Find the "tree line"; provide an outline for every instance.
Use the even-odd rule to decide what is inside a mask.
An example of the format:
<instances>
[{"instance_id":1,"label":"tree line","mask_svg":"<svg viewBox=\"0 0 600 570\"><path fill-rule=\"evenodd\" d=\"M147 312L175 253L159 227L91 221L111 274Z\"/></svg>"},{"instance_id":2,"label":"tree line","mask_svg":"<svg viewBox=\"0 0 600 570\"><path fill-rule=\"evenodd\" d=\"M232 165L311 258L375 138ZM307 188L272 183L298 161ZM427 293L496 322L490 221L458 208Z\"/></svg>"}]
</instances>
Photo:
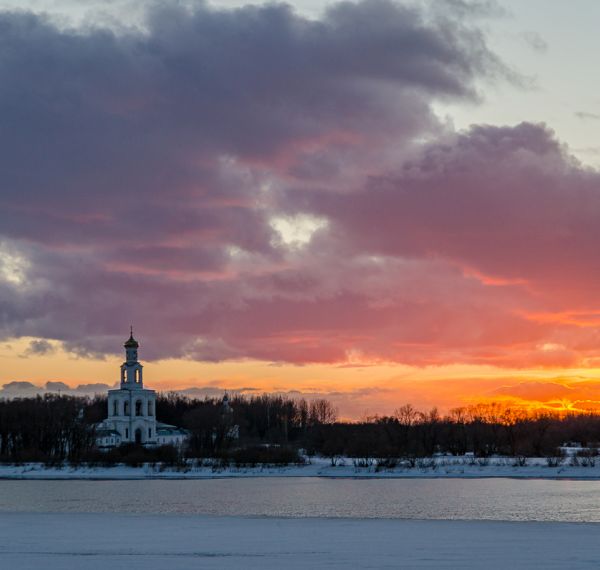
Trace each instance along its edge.
<instances>
[{"instance_id":1,"label":"tree line","mask_svg":"<svg viewBox=\"0 0 600 570\"><path fill-rule=\"evenodd\" d=\"M392 458L416 459L441 454L460 456L469 453L476 457L487 458L494 455L514 457L555 457L560 455L562 446L571 444L597 450L600 445L600 414L594 412L584 413L561 413L549 411L529 411L496 403L489 403L454 409L444 416L435 408L423 413L410 405L401 406L391 416L373 417L357 423L322 426L314 432L313 448L315 452L331 458L334 464L337 457L345 456L360 459L366 463L374 459L384 462Z\"/></svg>"},{"instance_id":2,"label":"tree line","mask_svg":"<svg viewBox=\"0 0 600 570\"><path fill-rule=\"evenodd\" d=\"M408 405L400 407L392 415L371 417L358 422L340 422L333 404L324 399L310 401L277 395L233 396L228 407L216 398L193 399L174 392L157 396L156 413L159 421L185 428L190 434L184 454L193 458L216 458L244 463L269 462L292 462L299 459L298 451L302 450L304 456L319 455L329 457L334 465L339 457L355 458L361 461L424 458L439 453L458 455L470 453L480 458L494 455L551 457L559 454L559 448L567 442L576 442L582 446L596 449L600 444L600 413L529 412L497 404L481 404L453 410L445 415L434 408L425 412ZM0 400L0 462L42 461L48 463L99 461L105 462L138 461L176 461L182 458L180 450L171 449L144 449L129 445L105 454L95 448L95 425L106 417L107 397L87 398L53 395Z\"/></svg>"},{"instance_id":3,"label":"tree line","mask_svg":"<svg viewBox=\"0 0 600 570\"><path fill-rule=\"evenodd\" d=\"M234 396L227 407L217 398L193 399L176 393L158 394L156 405L156 416L160 422L182 427L190 433L185 452L189 457L225 457L230 451L248 457L248 449L254 449L257 455L276 460L280 454L286 461L296 459L299 442L318 426L336 422L337 412L327 400L308 401L272 395ZM173 454L163 449L143 449L132 445L105 454L96 449L95 426L107 416L107 398L99 396L92 398L47 394L28 398L0 399L0 461L7 462L43 461L49 464L86 461L119 462L131 456L136 461L173 459ZM273 450L266 452L267 446L273 445Z\"/></svg>"}]
</instances>

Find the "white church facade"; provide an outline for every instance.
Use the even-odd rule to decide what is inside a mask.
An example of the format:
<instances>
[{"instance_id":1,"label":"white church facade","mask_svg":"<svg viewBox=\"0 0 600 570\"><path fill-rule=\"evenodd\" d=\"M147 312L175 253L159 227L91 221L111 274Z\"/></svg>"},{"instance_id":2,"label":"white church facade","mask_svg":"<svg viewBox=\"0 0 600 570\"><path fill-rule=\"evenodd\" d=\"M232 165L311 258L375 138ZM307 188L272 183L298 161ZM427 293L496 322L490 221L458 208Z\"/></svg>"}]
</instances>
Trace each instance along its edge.
<instances>
[{"instance_id":1,"label":"white church facade","mask_svg":"<svg viewBox=\"0 0 600 570\"><path fill-rule=\"evenodd\" d=\"M128 443L134 443L146 446L171 445L182 446L187 439L188 435L186 431L178 427L158 422L156 418L156 391L144 388L143 379L143 367L138 360L139 343L135 340L131 331L130 337L124 344L126 359L120 370L120 388L108 390L108 417L96 426L96 442L99 448L107 449Z\"/></svg>"}]
</instances>

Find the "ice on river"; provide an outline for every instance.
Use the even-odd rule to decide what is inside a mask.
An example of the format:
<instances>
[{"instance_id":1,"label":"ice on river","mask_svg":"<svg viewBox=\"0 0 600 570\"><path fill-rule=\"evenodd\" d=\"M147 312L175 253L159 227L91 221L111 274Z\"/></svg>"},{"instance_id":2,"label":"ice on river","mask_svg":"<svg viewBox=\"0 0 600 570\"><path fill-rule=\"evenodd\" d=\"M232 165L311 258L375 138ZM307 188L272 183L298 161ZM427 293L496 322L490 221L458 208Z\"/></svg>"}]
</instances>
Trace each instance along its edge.
<instances>
[{"instance_id":1,"label":"ice on river","mask_svg":"<svg viewBox=\"0 0 600 570\"><path fill-rule=\"evenodd\" d=\"M179 570L195 568L229 570L311 569L418 568L484 569L488 570L529 568L562 569L598 568L600 564L599 526L594 524L515 522L319 519L303 518L295 519L153 515L0 513L0 568L15 570L103 570L110 569Z\"/></svg>"}]
</instances>

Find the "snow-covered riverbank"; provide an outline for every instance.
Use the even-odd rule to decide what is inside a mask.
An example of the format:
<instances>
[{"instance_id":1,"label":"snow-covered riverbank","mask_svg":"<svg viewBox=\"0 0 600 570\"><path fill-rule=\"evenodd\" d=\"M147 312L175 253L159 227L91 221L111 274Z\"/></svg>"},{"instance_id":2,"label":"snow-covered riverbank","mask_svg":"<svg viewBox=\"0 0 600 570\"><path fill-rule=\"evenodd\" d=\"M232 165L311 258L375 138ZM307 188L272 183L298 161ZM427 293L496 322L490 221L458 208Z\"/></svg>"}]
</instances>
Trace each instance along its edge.
<instances>
[{"instance_id":1,"label":"snow-covered riverbank","mask_svg":"<svg viewBox=\"0 0 600 570\"><path fill-rule=\"evenodd\" d=\"M326 568L336 569L391 568L449 568L494 570L508 568L582 569L597 568L600 559L599 526L594 524L481 522L477 521L420 521L398 520L245 518L235 517L122 515L110 514L4 514L0 515L0 567L13 570L65 569L92 570L114 569L151 570L162 568L181 570L190 568L252 570Z\"/></svg>"},{"instance_id":2,"label":"snow-covered riverbank","mask_svg":"<svg viewBox=\"0 0 600 570\"><path fill-rule=\"evenodd\" d=\"M399 465L393 468L379 467L375 464L366 466L355 466L352 460L340 460L336 466L332 466L330 460L323 458L313 458L305 465L219 468L208 465L179 468L150 465L139 467L74 467L48 468L41 464L0 465L0 479L106 479L110 480L143 479L189 479L255 477L281 477L380 478L478 478L499 477L553 479L579 479L600 480L600 459L593 465L573 465L568 458L560 466L549 466L545 458L529 458L525 461L508 458L492 458L485 460L451 457L439 457L418 461L414 467Z\"/></svg>"}]
</instances>

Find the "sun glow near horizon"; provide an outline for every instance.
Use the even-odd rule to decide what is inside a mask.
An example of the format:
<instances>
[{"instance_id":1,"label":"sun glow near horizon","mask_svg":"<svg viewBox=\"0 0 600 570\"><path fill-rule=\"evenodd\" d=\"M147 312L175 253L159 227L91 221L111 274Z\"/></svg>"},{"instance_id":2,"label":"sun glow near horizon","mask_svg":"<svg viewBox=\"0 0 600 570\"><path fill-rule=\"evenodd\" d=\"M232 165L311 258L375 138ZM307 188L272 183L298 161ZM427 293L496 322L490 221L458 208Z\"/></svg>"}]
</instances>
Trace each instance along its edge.
<instances>
[{"instance_id":1,"label":"sun glow near horizon","mask_svg":"<svg viewBox=\"0 0 600 570\"><path fill-rule=\"evenodd\" d=\"M143 341L140 356L145 366L145 385L160 391L185 391L195 397L212 396L224 391L237 392L248 395L263 393L283 393L295 397L328 398L336 405L342 418L353 420L375 415L389 415L402 405L409 403L422 411L435 407L445 414L453 409L481 404L498 403L529 411L584 412L600 410L600 368L510 370L478 365L452 365L417 367L391 363L331 364L314 364L296 365L248 360L207 363L183 359L143 360ZM123 358L115 355L101 359L77 356L64 350L59 342L50 343L40 355L31 353L33 338L12 339L0 345L0 358L2 368L0 396L28 395L34 392L32 388L11 384L15 382L28 382L42 390L47 383L63 383L78 393L87 394L85 386L103 384L113 387L118 384L118 370Z\"/></svg>"}]
</instances>

